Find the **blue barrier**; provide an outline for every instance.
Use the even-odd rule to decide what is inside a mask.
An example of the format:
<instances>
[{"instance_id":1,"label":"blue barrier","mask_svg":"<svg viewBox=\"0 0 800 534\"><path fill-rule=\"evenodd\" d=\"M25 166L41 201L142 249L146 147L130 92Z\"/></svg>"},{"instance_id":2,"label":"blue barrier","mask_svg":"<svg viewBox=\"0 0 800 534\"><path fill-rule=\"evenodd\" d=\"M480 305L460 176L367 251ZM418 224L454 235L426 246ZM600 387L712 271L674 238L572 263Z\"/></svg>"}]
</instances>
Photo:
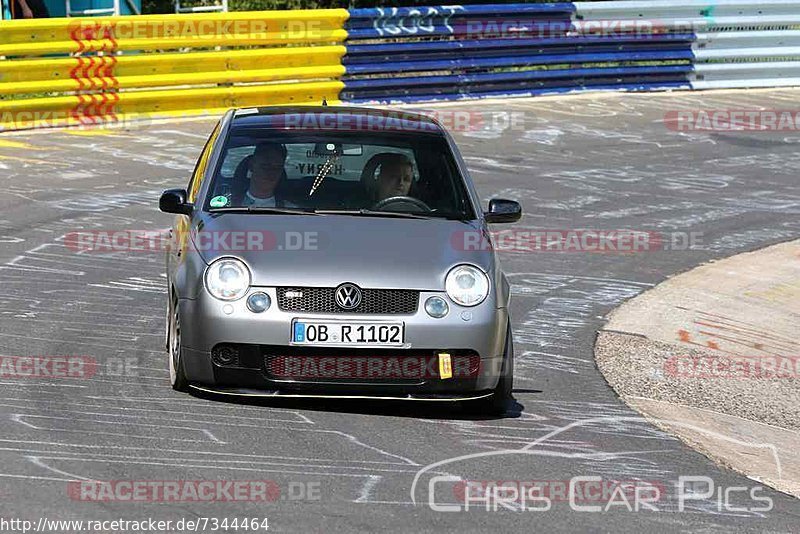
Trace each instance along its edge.
<instances>
[{"instance_id":1,"label":"blue barrier","mask_svg":"<svg viewBox=\"0 0 800 534\"><path fill-rule=\"evenodd\" d=\"M343 101L383 103L504 96L528 96L586 89L601 90L640 90L688 88L694 57L692 46L698 37L692 31L621 31L610 34L580 33L580 25L574 20L576 7L573 3L491 5L353 9L345 26L348 32L347 51L341 62L345 67Z\"/></svg>"},{"instance_id":2,"label":"blue barrier","mask_svg":"<svg viewBox=\"0 0 800 534\"><path fill-rule=\"evenodd\" d=\"M371 80L346 80L342 98L349 100L355 96L357 91L364 92L389 90L396 95L408 94L421 88L429 92L430 88L423 86L441 86L447 89L462 86L478 86L483 83L528 82L533 86L543 87L550 82L565 83L562 81L579 82L586 80L616 78L659 76L671 78L671 81L678 81L693 70L691 65L672 65L668 66L654 66L607 68L563 69L509 72L510 73L487 73L413 77L396 77Z\"/></svg>"},{"instance_id":3,"label":"blue barrier","mask_svg":"<svg viewBox=\"0 0 800 534\"><path fill-rule=\"evenodd\" d=\"M434 71L458 69L482 69L506 67L517 67L553 64L637 61L650 61L684 59L689 60L693 57L691 51L655 51L652 52L592 53L576 55L531 55L490 58L463 58L427 61L385 62L377 64L366 64L346 65L346 74L367 74L409 72L418 71Z\"/></svg>"},{"instance_id":4,"label":"blue barrier","mask_svg":"<svg viewBox=\"0 0 800 534\"><path fill-rule=\"evenodd\" d=\"M350 17L345 26L351 39L376 39L392 37L413 37L457 35L492 30L503 31L502 22L512 23L521 28L527 26L529 30L538 26L551 28L555 34L564 33L570 28L572 15L576 11L573 3L543 3L541 4L517 4L462 6L458 5L405 8L370 8L349 10ZM503 17L502 21L497 17Z\"/></svg>"},{"instance_id":5,"label":"blue barrier","mask_svg":"<svg viewBox=\"0 0 800 534\"><path fill-rule=\"evenodd\" d=\"M568 37L519 39L515 38L481 39L408 42L385 44L366 44L347 45L347 54L344 59L354 59L361 55L369 55L383 53L394 55L415 51L450 50L482 48L504 48L508 49L545 48L571 46L628 46L632 44L643 45L647 43L679 43L683 45L691 44L696 38L695 33L676 33L674 34L656 34L620 36L574 36Z\"/></svg>"},{"instance_id":6,"label":"blue barrier","mask_svg":"<svg viewBox=\"0 0 800 534\"><path fill-rule=\"evenodd\" d=\"M433 102L451 100L464 100L486 98L501 98L541 96L568 93L578 90L609 91L652 91L675 90L688 90L693 88L687 80L679 82L645 83L606 84L555 87L540 89L494 90L463 90L456 94L439 95L435 94L427 94L404 97L387 97L379 101L388 104ZM366 104L375 103L376 99L365 98L348 100L355 104Z\"/></svg>"}]
</instances>

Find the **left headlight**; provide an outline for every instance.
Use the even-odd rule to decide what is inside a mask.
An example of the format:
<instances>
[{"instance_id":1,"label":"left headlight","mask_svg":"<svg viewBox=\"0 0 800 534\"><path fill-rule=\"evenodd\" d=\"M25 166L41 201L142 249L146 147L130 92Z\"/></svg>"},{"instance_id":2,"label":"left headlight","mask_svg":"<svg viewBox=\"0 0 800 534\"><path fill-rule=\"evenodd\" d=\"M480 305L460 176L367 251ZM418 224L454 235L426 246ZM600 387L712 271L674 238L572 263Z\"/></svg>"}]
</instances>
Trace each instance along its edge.
<instances>
[{"instance_id":1,"label":"left headlight","mask_svg":"<svg viewBox=\"0 0 800 534\"><path fill-rule=\"evenodd\" d=\"M487 276L479 269L471 265L460 265L455 267L448 273L445 283L445 288L448 295L453 301L463 306L474 306L479 304L487 297L489 290L489 281Z\"/></svg>"},{"instance_id":2,"label":"left headlight","mask_svg":"<svg viewBox=\"0 0 800 534\"><path fill-rule=\"evenodd\" d=\"M233 258L222 258L212 263L207 269L205 275L205 285L208 292L217 299L229 301L238 299L245 295L250 285L250 273L246 265L240 260Z\"/></svg>"}]
</instances>

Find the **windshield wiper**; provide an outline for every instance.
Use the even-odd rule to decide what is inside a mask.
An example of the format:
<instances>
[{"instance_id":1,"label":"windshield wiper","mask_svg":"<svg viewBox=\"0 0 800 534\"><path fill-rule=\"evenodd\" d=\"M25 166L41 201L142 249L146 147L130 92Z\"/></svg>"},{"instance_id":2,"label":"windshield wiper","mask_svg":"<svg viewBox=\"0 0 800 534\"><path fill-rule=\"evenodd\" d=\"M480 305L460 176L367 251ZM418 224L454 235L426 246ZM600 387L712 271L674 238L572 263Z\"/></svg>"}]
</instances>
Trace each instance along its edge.
<instances>
[{"instance_id":1,"label":"windshield wiper","mask_svg":"<svg viewBox=\"0 0 800 534\"><path fill-rule=\"evenodd\" d=\"M315 213L320 214L335 214L361 216L390 217L420 219L429 219L434 218L426 215L403 212L384 211L364 209L357 210L315 210Z\"/></svg>"},{"instance_id":2,"label":"windshield wiper","mask_svg":"<svg viewBox=\"0 0 800 534\"><path fill-rule=\"evenodd\" d=\"M291 215L321 215L310 208L281 208L275 207L243 206L241 207L227 207L211 209L208 211L212 213L223 212L236 212L259 213L290 214Z\"/></svg>"},{"instance_id":3,"label":"windshield wiper","mask_svg":"<svg viewBox=\"0 0 800 534\"><path fill-rule=\"evenodd\" d=\"M307 208L288 208L266 207L250 206L247 208L249 213L273 213L280 214L303 215L309 214L310 215L318 215L313 209Z\"/></svg>"}]
</instances>

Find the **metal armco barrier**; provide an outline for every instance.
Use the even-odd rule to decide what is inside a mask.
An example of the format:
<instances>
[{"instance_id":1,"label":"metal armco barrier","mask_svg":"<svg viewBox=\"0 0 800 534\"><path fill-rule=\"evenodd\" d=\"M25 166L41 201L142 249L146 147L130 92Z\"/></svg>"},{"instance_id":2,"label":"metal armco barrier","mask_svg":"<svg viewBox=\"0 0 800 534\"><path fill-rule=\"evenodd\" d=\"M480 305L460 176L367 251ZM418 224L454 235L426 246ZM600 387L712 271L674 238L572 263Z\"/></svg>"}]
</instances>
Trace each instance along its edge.
<instances>
[{"instance_id":1,"label":"metal armco barrier","mask_svg":"<svg viewBox=\"0 0 800 534\"><path fill-rule=\"evenodd\" d=\"M692 68L688 80L692 89L767 87L800 85L800 0L720 0L714 1L692 0L655 0L648 1L576 2L578 16L586 20L650 20L658 27L670 28L675 32L691 27L696 36L691 48L693 57Z\"/></svg>"},{"instance_id":2,"label":"metal armco barrier","mask_svg":"<svg viewBox=\"0 0 800 534\"><path fill-rule=\"evenodd\" d=\"M0 129L112 122L137 118L217 113L229 107L346 101L356 103L416 102L491 97L526 96L588 90L623 90L632 91L800 85L800 0L626 0L593 2L284 11L0 21L0 102Z\"/></svg>"},{"instance_id":3,"label":"metal armco barrier","mask_svg":"<svg viewBox=\"0 0 800 534\"><path fill-rule=\"evenodd\" d=\"M642 35L617 31L613 34L577 32L574 21L579 17L577 3L547 3L543 4L512 4L500 6L443 6L424 8L371 9L353 10L346 26L349 36L348 51L343 61L347 71L342 99L355 102L406 102L493 96L527 96L548 92L569 91L586 88L606 89L611 87L623 89L676 88L687 87L687 74L691 70L693 33L650 34ZM392 38L392 43L360 44L361 40L374 39L377 34L384 41Z\"/></svg>"}]
</instances>

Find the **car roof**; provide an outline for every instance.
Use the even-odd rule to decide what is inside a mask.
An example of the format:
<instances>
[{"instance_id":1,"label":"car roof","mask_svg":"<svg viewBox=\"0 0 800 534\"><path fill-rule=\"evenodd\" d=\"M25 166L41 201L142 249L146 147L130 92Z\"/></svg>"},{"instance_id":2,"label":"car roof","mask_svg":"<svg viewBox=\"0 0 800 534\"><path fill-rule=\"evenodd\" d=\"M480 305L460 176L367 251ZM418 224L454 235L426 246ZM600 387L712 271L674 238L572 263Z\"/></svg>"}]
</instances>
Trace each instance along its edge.
<instances>
[{"instance_id":1,"label":"car roof","mask_svg":"<svg viewBox=\"0 0 800 534\"><path fill-rule=\"evenodd\" d=\"M426 133L443 134L445 129L432 117L424 114L401 110L348 106L266 106L268 107L240 108L233 110L232 127L302 131L354 131Z\"/></svg>"}]
</instances>

